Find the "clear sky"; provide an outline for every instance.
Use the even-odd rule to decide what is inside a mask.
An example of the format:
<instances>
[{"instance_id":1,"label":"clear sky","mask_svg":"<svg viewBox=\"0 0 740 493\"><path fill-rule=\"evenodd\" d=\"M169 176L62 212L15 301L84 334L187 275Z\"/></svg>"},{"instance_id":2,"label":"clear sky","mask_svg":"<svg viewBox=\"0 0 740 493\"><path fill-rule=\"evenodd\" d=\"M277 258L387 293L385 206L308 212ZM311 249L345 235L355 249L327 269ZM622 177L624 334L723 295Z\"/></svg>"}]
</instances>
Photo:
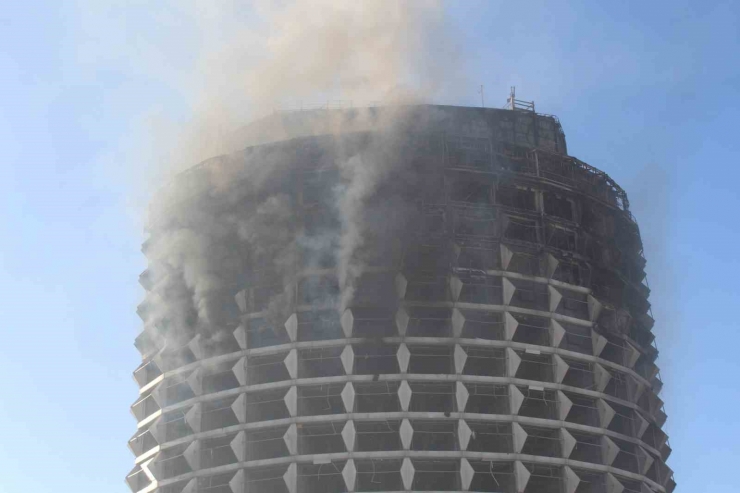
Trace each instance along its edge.
<instances>
[{"instance_id":1,"label":"clear sky","mask_svg":"<svg viewBox=\"0 0 740 493\"><path fill-rule=\"evenodd\" d=\"M196 19L183 12L212 16L208 1L193 9L188 2L99 1L77 2L4 2L0 12L0 306L3 327L0 348L0 492L128 492L123 479L134 463L126 444L136 426L128 410L138 391L130 375L140 357L131 342L141 327L135 309L143 294L136 280L145 263L138 247L143 240L143 210L156 173L145 169L151 144L141 123L155 116L172 122L188 118L190 107L183 81L193 72L195 56L203 42ZM738 248L740 169L738 127L740 72L740 3L728 1L583 2L507 2L466 0L448 3L447 15L466 66L466 77L441 97L440 103L479 105L478 85L485 84L487 105L502 106L512 84L522 99L535 100L539 111L558 115L563 123L570 153L610 173L628 192L643 233L664 388L662 395L669 418L666 427L674 451L669 461L681 491L736 492L740 439L737 411L740 406L740 328L733 312L740 302Z\"/></svg>"}]
</instances>

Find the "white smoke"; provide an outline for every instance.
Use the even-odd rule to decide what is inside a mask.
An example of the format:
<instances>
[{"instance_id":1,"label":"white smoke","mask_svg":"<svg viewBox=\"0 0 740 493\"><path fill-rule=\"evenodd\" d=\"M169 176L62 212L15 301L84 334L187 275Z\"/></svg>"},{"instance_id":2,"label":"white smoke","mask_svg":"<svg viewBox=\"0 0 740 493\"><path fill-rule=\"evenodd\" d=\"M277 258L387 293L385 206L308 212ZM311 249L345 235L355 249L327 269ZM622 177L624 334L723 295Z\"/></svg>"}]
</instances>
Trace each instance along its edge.
<instances>
[{"instance_id":1,"label":"white smoke","mask_svg":"<svg viewBox=\"0 0 740 493\"><path fill-rule=\"evenodd\" d=\"M398 140L392 131L382 132L359 153L355 151L337 159L343 182L333 196L342 231L308 239L299 229L290 197L273 184L290 179L285 166L290 158L275 150L245 156L236 151L246 146L245 133L236 131L244 122L287 105L294 106L332 98L355 104L381 100L395 105L379 122L375 113L361 110L352 120L322 118L319 129L308 120L304 133L332 133L336 135L355 130L391 128L404 121L404 104L433 97L439 89L442 71L455 70L455 58L440 60L439 45L449 41L440 1L399 2L394 0L338 2L327 0L298 0L290 2L233 3L227 9L208 10L201 23L203 39L209 40L199 57L192 98L193 118L162 142L170 142L171 149L165 152L170 170L177 173L200 161L220 155L227 156L190 175L194 192L179 179L153 208L150 230L152 235L149 257L158 259L150 269L162 271L154 277L167 279L168 287L158 286L148 300L155 312L179 325L187 318L184 307L191 306L198 319L194 325L217 331L230 323L222 307L232 299L234 287L248 283L245 258L270 258L270 267L285 284L293 283L300 250L309 250L317 258L328 253L335 257L341 294L336 307L341 309L351 302L356 284L366 267L364 248L368 234L380 225L381 208L368 206L370 200L392 177L400 164L392 155ZM269 309L278 324L294 301L291 289L274 296ZM251 9L257 14L257 21L237 23L241 9ZM384 219L391 226L403 223L406 213L398 207L394 218ZM266 141L282 138L277 134L263 137ZM182 285L172 288L173 279L179 279Z\"/></svg>"}]
</instances>

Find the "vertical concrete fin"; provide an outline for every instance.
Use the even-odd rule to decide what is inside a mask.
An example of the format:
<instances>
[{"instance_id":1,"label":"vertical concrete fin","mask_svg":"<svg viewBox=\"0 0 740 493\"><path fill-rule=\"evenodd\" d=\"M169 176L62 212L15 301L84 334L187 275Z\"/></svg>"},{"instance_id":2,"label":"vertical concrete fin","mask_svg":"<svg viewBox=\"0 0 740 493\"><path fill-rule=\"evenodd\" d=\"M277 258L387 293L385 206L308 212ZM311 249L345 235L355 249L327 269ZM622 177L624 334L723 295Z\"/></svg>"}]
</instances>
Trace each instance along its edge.
<instances>
[{"instance_id":1,"label":"vertical concrete fin","mask_svg":"<svg viewBox=\"0 0 740 493\"><path fill-rule=\"evenodd\" d=\"M296 348L290 350L287 356L285 357L283 362L286 368L291 379L298 379L298 354Z\"/></svg>"},{"instance_id":2,"label":"vertical concrete fin","mask_svg":"<svg viewBox=\"0 0 740 493\"><path fill-rule=\"evenodd\" d=\"M512 415L517 415L522 404L524 400L524 395L517 386L510 384L509 387L509 401L510 411Z\"/></svg>"},{"instance_id":3,"label":"vertical concrete fin","mask_svg":"<svg viewBox=\"0 0 740 493\"><path fill-rule=\"evenodd\" d=\"M403 484L405 490L409 491L412 487L415 473L415 469L410 459L407 457L403 459L400 472Z\"/></svg>"},{"instance_id":4,"label":"vertical concrete fin","mask_svg":"<svg viewBox=\"0 0 740 493\"><path fill-rule=\"evenodd\" d=\"M628 374L626 376L626 383L631 402L637 402L645 389L645 386L632 375Z\"/></svg>"},{"instance_id":5,"label":"vertical concrete fin","mask_svg":"<svg viewBox=\"0 0 740 493\"><path fill-rule=\"evenodd\" d=\"M245 472L243 469L239 469L229 482L229 486L232 492L233 493L246 493L245 486L246 488L246 481Z\"/></svg>"},{"instance_id":6,"label":"vertical concrete fin","mask_svg":"<svg viewBox=\"0 0 740 493\"><path fill-rule=\"evenodd\" d=\"M248 308L247 303L247 298L248 294L246 290L241 290L236 294L234 298L237 305L241 313L246 313Z\"/></svg>"},{"instance_id":7,"label":"vertical concrete fin","mask_svg":"<svg viewBox=\"0 0 740 493\"><path fill-rule=\"evenodd\" d=\"M469 397L469 392L467 388L463 383L458 381L456 384L456 397L457 411L464 414Z\"/></svg>"},{"instance_id":8,"label":"vertical concrete fin","mask_svg":"<svg viewBox=\"0 0 740 493\"><path fill-rule=\"evenodd\" d=\"M351 413L354 411L355 395L355 390L352 382L347 382L344 388L341 393L341 397L347 413Z\"/></svg>"},{"instance_id":9,"label":"vertical concrete fin","mask_svg":"<svg viewBox=\"0 0 740 493\"><path fill-rule=\"evenodd\" d=\"M514 461L514 469L515 481L517 493L524 493L525 490L531 475L530 471L524 465L521 461Z\"/></svg>"},{"instance_id":10,"label":"vertical concrete fin","mask_svg":"<svg viewBox=\"0 0 740 493\"><path fill-rule=\"evenodd\" d=\"M200 440L193 440L187 447L183 452L183 457L192 470L196 471L200 469L200 458L201 444Z\"/></svg>"},{"instance_id":11,"label":"vertical concrete fin","mask_svg":"<svg viewBox=\"0 0 740 493\"><path fill-rule=\"evenodd\" d=\"M345 424L342 430L341 434L347 450L349 452L353 452L355 447L356 439L356 430L353 420L348 420Z\"/></svg>"},{"instance_id":12,"label":"vertical concrete fin","mask_svg":"<svg viewBox=\"0 0 740 493\"><path fill-rule=\"evenodd\" d=\"M357 472L355 464L353 459L348 459L342 471L342 475L348 492L354 492L356 487L356 480Z\"/></svg>"},{"instance_id":13,"label":"vertical concrete fin","mask_svg":"<svg viewBox=\"0 0 740 493\"><path fill-rule=\"evenodd\" d=\"M291 342L296 342L297 338L297 333L298 325L297 314L293 313L286 321L284 325L286 331L289 338Z\"/></svg>"},{"instance_id":14,"label":"vertical concrete fin","mask_svg":"<svg viewBox=\"0 0 740 493\"><path fill-rule=\"evenodd\" d=\"M400 370L401 373L407 373L410 360L410 352L407 347L405 343L401 343L398 348L396 355Z\"/></svg>"},{"instance_id":15,"label":"vertical concrete fin","mask_svg":"<svg viewBox=\"0 0 740 493\"><path fill-rule=\"evenodd\" d=\"M458 435L459 445L461 450L467 450L470 440L473 435L473 433L466 421L462 418L458 423Z\"/></svg>"},{"instance_id":16,"label":"vertical concrete fin","mask_svg":"<svg viewBox=\"0 0 740 493\"><path fill-rule=\"evenodd\" d=\"M558 390L557 392L558 412L559 418L561 421L565 421L570 411L572 406L572 402L563 392Z\"/></svg>"},{"instance_id":17,"label":"vertical concrete fin","mask_svg":"<svg viewBox=\"0 0 740 493\"><path fill-rule=\"evenodd\" d=\"M615 442L605 435L601 435L601 442L602 460L605 465L611 466L616 458L620 451L619 447L617 446Z\"/></svg>"},{"instance_id":18,"label":"vertical concrete fin","mask_svg":"<svg viewBox=\"0 0 740 493\"><path fill-rule=\"evenodd\" d=\"M653 489L649 487L646 483L641 483L640 490L640 492L638 493L655 493Z\"/></svg>"},{"instance_id":19,"label":"vertical concrete fin","mask_svg":"<svg viewBox=\"0 0 740 493\"><path fill-rule=\"evenodd\" d=\"M555 383L562 383L569 369L569 365L557 354L553 354L553 358Z\"/></svg>"},{"instance_id":20,"label":"vertical concrete fin","mask_svg":"<svg viewBox=\"0 0 740 493\"><path fill-rule=\"evenodd\" d=\"M509 340L509 341L513 339L516 333L519 323L515 317L508 312L504 312L504 318L505 340Z\"/></svg>"},{"instance_id":21,"label":"vertical concrete fin","mask_svg":"<svg viewBox=\"0 0 740 493\"><path fill-rule=\"evenodd\" d=\"M284 402L288 411L290 416L293 417L297 416L298 412L298 392L296 386L292 386L286 393L284 397Z\"/></svg>"},{"instance_id":22,"label":"vertical concrete fin","mask_svg":"<svg viewBox=\"0 0 740 493\"><path fill-rule=\"evenodd\" d=\"M241 349L244 350L248 349L248 334L244 324L240 324L233 332L234 337L238 344Z\"/></svg>"},{"instance_id":23,"label":"vertical concrete fin","mask_svg":"<svg viewBox=\"0 0 740 493\"><path fill-rule=\"evenodd\" d=\"M461 486L463 491L469 491L475 472L469 462L466 458L462 458L460 465L460 474Z\"/></svg>"},{"instance_id":24,"label":"vertical concrete fin","mask_svg":"<svg viewBox=\"0 0 740 493\"><path fill-rule=\"evenodd\" d=\"M194 478L189 481L181 491L181 493L198 493L198 478Z\"/></svg>"},{"instance_id":25,"label":"vertical concrete fin","mask_svg":"<svg viewBox=\"0 0 740 493\"><path fill-rule=\"evenodd\" d=\"M513 256L512 252L505 244L500 244L501 264L502 270L506 271Z\"/></svg>"},{"instance_id":26,"label":"vertical concrete fin","mask_svg":"<svg viewBox=\"0 0 740 493\"><path fill-rule=\"evenodd\" d=\"M343 313L340 319L341 326L346 337L351 338L353 334L354 316L351 309L346 309Z\"/></svg>"},{"instance_id":27,"label":"vertical concrete fin","mask_svg":"<svg viewBox=\"0 0 740 493\"><path fill-rule=\"evenodd\" d=\"M547 263L547 274L548 280L552 278L559 264L559 260L549 253L548 252L546 257Z\"/></svg>"},{"instance_id":28,"label":"vertical concrete fin","mask_svg":"<svg viewBox=\"0 0 740 493\"><path fill-rule=\"evenodd\" d=\"M454 357L453 355L454 360L455 370L456 374L461 374L463 371L468 357L466 351L458 344L456 344L454 350Z\"/></svg>"},{"instance_id":29,"label":"vertical concrete fin","mask_svg":"<svg viewBox=\"0 0 740 493\"><path fill-rule=\"evenodd\" d=\"M454 276L450 276L449 285L451 295L453 301L458 301L462 289L464 285L463 281L457 276L453 275Z\"/></svg>"},{"instance_id":30,"label":"vertical concrete fin","mask_svg":"<svg viewBox=\"0 0 740 493\"><path fill-rule=\"evenodd\" d=\"M548 285L549 305L549 311L552 312L556 311L562 299L562 295L559 290L552 286L553 285Z\"/></svg>"},{"instance_id":31,"label":"vertical concrete fin","mask_svg":"<svg viewBox=\"0 0 740 493\"><path fill-rule=\"evenodd\" d=\"M452 324L453 337L460 338L462 334L465 322L465 318L462 312L456 308L454 308L452 314L451 320Z\"/></svg>"},{"instance_id":32,"label":"vertical concrete fin","mask_svg":"<svg viewBox=\"0 0 740 493\"><path fill-rule=\"evenodd\" d=\"M528 435L526 431L516 422L512 422L512 435L513 447L514 453L521 453L527 439Z\"/></svg>"},{"instance_id":33,"label":"vertical concrete fin","mask_svg":"<svg viewBox=\"0 0 740 493\"><path fill-rule=\"evenodd\" d=\"M403 449L408 450L410 449L413 437L414 430L408 419L404 419L401 424L399 431L399 433Z\"/></svg>"},{"instance_id":34,"label":"vertical concrete fin","mask_svg":"<svg viewBox=\"0 0 740 493\"><path fill-rule=\"evenodd\" d=\"M411 397L412 393L411 389L407 381L403 380L399 386L398 391L397 391L402 411L408 411Z\"/></svg>"},{"instance_id":35,"label":"vertical concrete fin","mask_svg":"<svg viewBox=\"0 0 740 493\"><path fill-rule=\"evenodd\" d=\"M610 381L612 377L610 373L601 365L598 363L593 363L593 374L595 387L598 392L604 392Z\"/></svg>"},{"instance_id":36,"label":"vertical concrete fin","mask_svg":"<svg viewBox=\"0 0 740 493\"><path fill-rule=\"evenodd\" d=\"M283 436L283 440L288 450L290 455L298 455L298 435L297 426L294 422L287 429Z\"/></svg>"},{"instance_id":37,"label":"vertical concrete fin","mask_svg":"<svg viewBox=\"0 0 740 493\"><path fill-rule=\"evenodd\" d=\"M516 376L516 373L519 367L521 362L521 358L514 350L510 348L506 348L507 375L512 378Z\"/></svg>"},{"instance_id":38,"label":"vertical concrete fin","mask_svg":"<svg viewBox=\"0 0 740 493\"><path fill-rule=\"evenodd\" d=\"M595 322L598 318L601 312L602 308L602 304L595 298L591 295L588 295L587 298L588 310L589 314L589 318L591 322Z\"/></svg>"},{"instance_id":39,"label":"vertical concrete fin","mask_svg":"<svg viewBox=\"0 0 740 493\"><path fill-rule=\"evenodd\" d=\"M196 334L188 343L188 347L196 358L198 360L202 360L204 357L202 341L202 337L200 334Z\"/></svg>"},{"instance_id":40,"label":"vertical concrete fin","mask_svg":"<svg viewBox=\"0 0 740 493\"><path fill-rule=\"evenodd\" d=\"M636 437L641 439L650 424L639 412L635 411L634 414L636 417L635 424L636 430L635 429Z\"/></svg>"},{"instance_id":41,"label":"vertical concrete fin","mask_svg":"<svg viewBox=\"0 0 740 493\"><path fill-rule=\"evenodd\" d=\"M238 462L245 462L247 459L247 441L246 432L243 430L237 433L230 443L230 446L236 457Z\"/></svg>"},{"instance_id":42,"label":"vertical concrete fin","mask_svg":"<svg viewBox=\"0 0 740 493\"><path fill-rule=\"evenodd\" d=\"M405 276L400 272L395 278L395 286L396 292L398 299L402 300L405 298L408 282Z\"/></svg>"},{"instance_id":43,"label":"vertical concrete fin","mask_svg":"<svg viewBox=\"0 0 740 493\"><path fill-rule=\"evenodd\" d=\"M247 360L245 356L242 356L232 368L232 371L240 385L241 386L245 386L248 384L247 369Z\"/></svg>"},{"instance_id":44,"label":"vertical concrete fin","mask_svg":"<svg viewBox=\"0 0 740 493\"><path fill-rule=\"evenodd\" d=\"M247 419L247 395L243 393L238 395L234 402L232 403L231 408L235 415L237 419L240 423L245 423Z\"/></svg>"},{"instance_id":45,"label":"vertical concrete fin","mask_svg":"<svg viewBox=\"0 0 740 493\"><path fill-rule=\"evenodd\" d=\"M563 473L563 493L575 493L581 481L578 475L568 466L564 466Z\"/></svg>"},{"instance_id":46,"label":"vertical concrete fin","mask_svg":"<svg viewBox=\"0 0 740 493\"><path fill-rule=\"evenodd\" d=\"M152 424L149 428L150 433L154 438L158 444L164 443L165 439L165 428L166 424L163 419L160 415Z\"/></svg>"},{"instance_id":47,"label":"vertical concrete fin","mask_svg":"<svg viewBox=\"0 0 740 493\"><path fill-rule=\"evenodd\" d=\"M283 479L289 492L290 493L297 493L297 464L293 461L288 467L284 475L283 474Z\"/></svg>"},{"instance_id":48,"label":"vertical concrete fin","mask_svg":"<svg viewBox=\"0 0 740 493\"><path fill-rule=\"evenodd\" d=\"M550 319L550 324L549 328L551 345L556 348L559 347L562 340L566 333L565 329L562 326L559 322L554 319Z\"/></svg>"},{"instance_id":49,"label":"vertical concrete fin","mask_svg":"<svg viewBox=\"0 0 740 493\"><path fill-rule=\"evenodd\" d=\"M653 457L641 446L637 445L635 449L637 461L640 474L645 475L648 471L652 465L654 461Z\"/></svg>"},{"instance_id":50,"label":"vertical concrete fin","mask_svg":"<svg viewBox=\"0 0 740 493\"><path fill-rule=\"evenodd\" d=\"M196 403L189 409L185 415L185 420L189 426L190 426L194 433L200 433L201 429L201 416L202 416L200 403Z\"/></svg>"},{"instance_id":51,"label":"vertical concrete fin","mask_svg":"<svg viewBox=\"0 0 740 493\"><path fill-rule=\"evenodd\" d=\"M634 368L634 367L641 355L640 351L627 341L626 345L625 358L625 366L630 368Z\"/></svg>"},{"instance_id":52,"label":"vertical concrete fin","mask_svg":"<svg viewBox=\"0 0 740 493\"><path fill-rule=\"evenodd\" d=\"M502 278L503 297L503 301L504 305L509 305L516 289L515 287L507 277Z\"/></svg>"},{"instance_id":53,"label":"vertical concrete fin","mask_svg":"<svg viewBox=\"0 0 740 493\"><path fill-rule=\"evenodd\" d=\"M452 246L452 250L453 256L456 261L458 260L461 253L462 247L458 244L453 242Z\"/></svg>"},{"instance_id":54,"label":"vertical concrete fin","mask_svg":"<svg viewBox=\"0 0 740 493\"><path fill-rule=\"evenodd\" d=\"M596 332L592 328L591 335L593 352L594 356L600 356L607 343L608 342L606 338Z\"/></svg>"},{"instance_id":55,"label":"vertical concrete fin","mask_svg":"<svg viewBox=\"0 0 740 493\"><path fill-rule=\"evenodd\" d=\"M340 358L346 375L352 375L354 368L354 359L355 357L353 347L350 345L346 345L342 351Z\"/></svg>"},{"instance_id":56,"label":"vertical concrete fin","mask_svg":"<svg viewBox=\"0 0 740 493\"><path fill-rule=\"evenodd\" d=\"M404 307L399 307L396 313L395 318L395 322L397 327L398 333L401 337L405 337L408 325L410 318L407 312Z\"/></svg>"},{"instance_id":57,"label":"vertical concrete fin","mask_svg":"<svg viewBox=\"0 0 740 493\"><path fill-rule=\"evenodd\" d=\"M576 440L569 431L565 428L560 428L560 437L562 454L565 459L569 458L573 450L576 445Z\"/></svg>"},{"instance_id":58,"label":"vertical concrete fin","mask_svg":"<svg viewBox=\"0 0 740 493\"><path fill-rule=\"evenodd\" d=\"M624 491L624 487L620 481L612 474L607 472L605 478L606 493L621 493Z\"/></svg>"},{"instance_id":59,"label":"vertical concrete fin","mask_svg":"<svg viewBox=\"0 0 740 493\"><path fill-rule=\"evenodd\" d=\"M601 428L608 428L608 427L616 413L614 409L603 399L598 399L596 402L597 411L599 416L600 424Z\"/></svg>"}]
</instances>

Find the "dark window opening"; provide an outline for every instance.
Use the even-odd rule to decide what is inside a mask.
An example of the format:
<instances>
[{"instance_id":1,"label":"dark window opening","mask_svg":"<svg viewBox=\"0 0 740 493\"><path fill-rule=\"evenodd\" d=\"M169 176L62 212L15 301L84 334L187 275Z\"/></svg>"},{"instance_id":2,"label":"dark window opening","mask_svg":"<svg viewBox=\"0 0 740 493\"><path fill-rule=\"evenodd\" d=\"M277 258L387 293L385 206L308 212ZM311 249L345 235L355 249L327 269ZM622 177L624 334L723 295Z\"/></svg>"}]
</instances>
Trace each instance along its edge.
<instances>
[{"instance_id":1,"label":"dark window opening","mask_svg":"<svg viewBox=\"0 0 740 493\"><path fill-rule=\"evenodd\" d=\"M262 430L257 430L247 433L246 448L246 456L248 461L268 459L289 456L287 447L283 438L287 429L286 427L280 427L278 428L270 428Z\"/></svg>"},{"instance_id":2,"label":"dark window opening","mask_svg":"<svg viewBox=\"0 0 740 493\"><path fill-rule=\"evenodd\" d=\"M394 374L399 373L399 368L396 353L399 346L393 345L379 344L375 345L367 344L353 346L355 356L354 359L354 373L360 375Z\"/></svg>"},{"instance_id":3,"label":"dark window opening","mask_svg":"<svg viewBox=\"0 0 740 493\"><path fill-rule=\"evenodd\" d=\"M206 431L235 425L239 422L231 407L236 398L230 397L229 398L203 402L201 410L201 431Z\"/></svg>"},{"instance_id":4,"label":"dark window opening","mask_svg":"<svg viewBox=\"0 0 740 493\"><path fill-rule=\"evenodd\" d=\"M258 422L286 418L290 416L284 400L287 389L277 389L247 394L247 422Z\"/></svg>"},{"instance_id":5,"label":"dark window opening","mask_svg":"<svg viewBox=\"0 0 740 493\"><path fill-rule=\"evenodd\" d=\"M521 188L514 186L500 186L496 191L496 195L497 203L503 206L528 211L536 211L535 193L532 190Z\"/></svg>"},{"instance_id":6,"label":"dark window opening","mask_svg":"<svg viewBox=\"0 0 740 493\"><path fill-rule=\"evenodd\" d=\"M452 347L448 346L409 346L410 359L408 372L418 374L447 374L452 373Z\"/></svg>"},{"instance_id":7,"label":"dark window opening","mask_svg":"<svg viewBox=\"0 0 740 493\"><path fill-rule=\"evenodd\" d=\"M415 472L412 484L412 490L417 491L454 491L460 489L459 482L459 461L441 460L412 460Z\"/></svg>"},{"instance_id":8,"label":"dark window opening","mask_svg":"<svg viewBox=\"0 0 740 493\"><path fill-rule=\"evenodd\" d=\"M544 206L544 210L546 214L568 220L572 221L574 217L573 208L573 202L567 198L551 192L543 192Z\"/></svg>"},{"instance_id":9,"label":"dark window opening","mask_svg":"<svg viewBox=\"0 0 740 493\"><path fill-rule=\"evenodd\" d=\"M455 411L455 393L453 384L449 383L430 383L414 382L410 384L412 394L409 409L412 412L451 412Z\"/></svg>"},{"instance_id":10,"label":"dark window opening","mask_svg":"<svg viewBox=\"0 0 740 493\"><path fill-rule=\"evenodd\" d=\"M382 421L376 422L355 421L356 435L356 450L360 452L401 450L402 446L399 435L400 421L396 420L386 420Z\"/></svg>"},{"instance_id":11,"label":"dark window opening","mask_svg":"<svg viewBox=\"0 0 740 493\"><path fill-rule=\"evenodd\" d=\"M353 411L345 409L341 395L344 385L340 384L331 384L314 387L302 387L298 389L299 414L302 416L311 416L337 414Z\"/></svg>"},{"instance_id":12,"label":"dark window opening","mask_svg":"<svg viewBox=\"0 0 740 493\"><path fill-rule=\"evenodd\" d=\"M284 361L288 353L279 353L263 356L250 356L247 360L247 379L249 385L255 385L280 381L289 380L290 376L286 367Z\"/></svg>"},{"instance_id":13,"label":"dark window opening","mask_svg":"<svg viewBox=\"0 0 740 493\"><path fill-rule=\"evenodd\" d=\"M509 401L508 388L502 385L469 384L465 386L470 394L464 412L470 413L493 414L509 414Z\"/></svg>"},{"instance_id":14,"label":"dark window opening","mask_svg":"<svg viewBox=\"0 0 740 493\"><path fill-rule=\"evenodd\" d=\"M397 394L399 386L398 382L379 382L375 383L364 383L355 385L356 394L355 403L355 412L362 413L397 412L401 410L400 406L400 402Z\"/></svg>"},{"instance_id":15,"label":"dark window opening","mask_svg":"<svg viewBox=\"0 0 740 493\"><path fill-rule=\"evenodd\" d=\"M344 347L332 347L330 348L321 348L301 350L299 353L299 378L312 378L337 376L346 374L340 357Z\"/></svg>"},{"instance_id":16,"label":"dark window opening","mask_svg":"<svg viewBox=\"0 0 740 493\"><path fill-rule=\"evenodd\" d=\"M408 312L410 319L407 327L406 334L409 337L450 337L450 328L451 310L447 308L415 307L409 307Z\"/></svg>"},{"instance_id":17,"label":"dark window opening","mask_svg":"<svg viewBox=\"0 0 740 493\"><path fill-rule=\"evenodd\" d=\"M506 368L505 354L504 349L498 348L468 347L464 348L467 355L465 366L463 369L463 374L468 375L472 375L496 377L501 377L505 376Z\"/></svg>"},{"instance_id":18,"label":"dark window opening","mask_svg":"<svg viewBox=\"0 0 740 493\"><path fill-rule=\"evenodd\" d=\"M456 423L449 421L444 422L426 421L413 421L412 426L414 431L411 444L411 450L420 451L426 450L433 451L452 451L457 449L457 436Z\"/></svg>"},{"instance_id":19,"label":"dark window opening","mask_svg":"<svg viewBox=\"0 0 740 493\"><path fill-rule=\"evenodd\" d=\"M464 311L465 320L462 333L462 338L493 340L503 340L504 323L502 319L502 314L497 312L469 311Z\"/></svg>"}]
</instances>

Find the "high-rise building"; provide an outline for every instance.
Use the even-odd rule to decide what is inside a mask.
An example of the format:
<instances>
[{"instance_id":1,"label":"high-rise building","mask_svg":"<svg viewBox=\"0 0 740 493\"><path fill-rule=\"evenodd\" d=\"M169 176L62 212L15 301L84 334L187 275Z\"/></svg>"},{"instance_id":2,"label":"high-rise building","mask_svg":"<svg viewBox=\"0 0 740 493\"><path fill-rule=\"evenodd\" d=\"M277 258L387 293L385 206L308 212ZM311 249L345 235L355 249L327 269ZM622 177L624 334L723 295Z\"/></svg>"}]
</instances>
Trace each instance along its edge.
<instances>
[{"instance_id":1,"label":"high-rise building","mask_svg":"<svg viewBox=\"0 0 740 493\"><path fill-rule=\"evenodd\" d=\"M150 265L140 278L148 294L139 309L145 328L135 341L144 361L134 373L141 395L132 408L139 429L129 443L137 464L126 479L133 492L190 493L309 493L430 491L532 493L671 493L676 485L665 462L671 451L662 427L666 418L662 402L640 234L625 193L607 174L567 154L565 138L558 119L512 98L508 110L424 105L362 109L324 109L272 115L244 129L245 151L209 160L180 175L155 201L144 250Z\"/></svg>"}]
</instances>

